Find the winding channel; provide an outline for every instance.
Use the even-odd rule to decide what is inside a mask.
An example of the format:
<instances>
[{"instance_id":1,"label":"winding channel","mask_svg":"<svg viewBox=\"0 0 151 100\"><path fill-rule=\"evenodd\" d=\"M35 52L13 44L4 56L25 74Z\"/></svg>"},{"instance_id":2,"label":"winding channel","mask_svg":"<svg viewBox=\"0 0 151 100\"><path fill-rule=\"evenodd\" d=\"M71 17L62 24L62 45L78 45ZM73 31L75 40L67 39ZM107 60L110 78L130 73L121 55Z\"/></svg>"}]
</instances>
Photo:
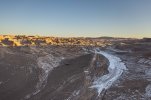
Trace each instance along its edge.
<instances>
[{"instance_id":1,"label":"winding channel","mask_svg":"<svg viewBox=\"0 0 151 100\"><path fill-rule=\"evenodd\" d=\"M100 94L102 91L107 89L111 87L114 82L121 76L124 70L127 70L125 65L121 60L120 58L106 52L99 50L95 50L95 53L102 55L108 59L109 60L109 64L108 69L109 73L96 79L93 83L94 84L90 87L93 88L97 89L98 94Z\"/></svg>"}]
</instances>

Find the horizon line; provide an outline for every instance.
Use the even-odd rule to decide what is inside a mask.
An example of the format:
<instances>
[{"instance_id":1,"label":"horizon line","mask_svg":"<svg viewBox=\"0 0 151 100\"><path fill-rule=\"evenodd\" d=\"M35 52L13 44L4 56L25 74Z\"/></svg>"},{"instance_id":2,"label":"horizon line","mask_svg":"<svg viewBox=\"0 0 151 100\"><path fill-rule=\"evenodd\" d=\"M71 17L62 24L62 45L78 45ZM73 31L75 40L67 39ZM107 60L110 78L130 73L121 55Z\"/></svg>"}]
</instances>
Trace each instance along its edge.
<instances>
[{"instance_id":1,"label":"horizon line","mask_svg":"<svg viewBox=\"0 0 151 100\"><path fill-rule=\"evenodd\" d=\"M111 38L123 38L127 39L125 38L136 39L140 39L147 38L151 38L151 37L130 37L116 36L107 36L109 35L103 36L105 35L99 36L59 36L55 35L57 36L53 35L45 35L37 34L33 35L21 34L9 34L5 33L7 34L1 34L0 32L0 35L6 35L11 36L15 36L19 35L20 36L25 36L23 35L28 36L34 36L47 37L54 37L58 38L56 37L61 38L100 38L104 37Z\"/></svg>"}]
</instances>

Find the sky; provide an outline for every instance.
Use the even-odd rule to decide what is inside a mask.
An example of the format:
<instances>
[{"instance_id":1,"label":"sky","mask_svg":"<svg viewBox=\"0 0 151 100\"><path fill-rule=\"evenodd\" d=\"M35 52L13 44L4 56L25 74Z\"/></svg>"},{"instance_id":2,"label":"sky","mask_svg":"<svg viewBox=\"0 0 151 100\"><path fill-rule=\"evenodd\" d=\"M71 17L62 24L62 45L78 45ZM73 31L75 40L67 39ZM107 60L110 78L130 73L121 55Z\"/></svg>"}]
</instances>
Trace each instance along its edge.
<instances>
[{"instance_id":1,"label":"sky","mask_svg":"<svg viewBox=\"0 0 151 100\"><path fill-rule=\"evenodd\" d=\"M0 34L10 34L39 35L48 36L71 37L99 37L103 36L120 37L133 37L137 38L146 37L151 37L151 0L0 0Z\"/></svg>"}]
</instances>

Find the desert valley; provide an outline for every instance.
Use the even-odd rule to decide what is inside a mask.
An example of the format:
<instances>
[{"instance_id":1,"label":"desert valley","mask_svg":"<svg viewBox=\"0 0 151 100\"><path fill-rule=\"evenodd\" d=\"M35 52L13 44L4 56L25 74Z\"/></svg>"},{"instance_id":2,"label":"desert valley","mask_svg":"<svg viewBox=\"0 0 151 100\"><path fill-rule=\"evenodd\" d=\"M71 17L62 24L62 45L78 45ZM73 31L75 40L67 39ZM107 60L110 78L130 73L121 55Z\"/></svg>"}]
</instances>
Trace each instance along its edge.
<instances>
[{"instance_id":1,"label":"desert valley","mask_svg":"<svg viewBox=\"0 0 151 100\"><path fill-rule=\"evenodd\" d=\"M151 39L149 38L138 39L130 38L114 38L110 37L90 38L65 38L33 36L9 35L1 35L0 38L0 100L150 100L151 98Z\"/></svg>"}]
</instances>

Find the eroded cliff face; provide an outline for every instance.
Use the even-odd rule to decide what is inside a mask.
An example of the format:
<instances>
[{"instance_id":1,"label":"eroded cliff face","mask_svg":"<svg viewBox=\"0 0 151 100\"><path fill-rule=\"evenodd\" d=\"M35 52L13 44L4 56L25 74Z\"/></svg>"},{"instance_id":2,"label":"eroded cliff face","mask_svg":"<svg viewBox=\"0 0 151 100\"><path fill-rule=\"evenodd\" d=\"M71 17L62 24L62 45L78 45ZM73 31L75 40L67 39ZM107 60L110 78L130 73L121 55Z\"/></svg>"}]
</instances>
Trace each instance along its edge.
<instances>
[{"instance_id":1,"label":"eroded cliff face","mask_svg":"<svg viewBox=\"0 0 151 100\"><path fill-rule=\"evenodd\" d=\"M47 86L48 80L49 74L61 64L67 67L70 63L71 62L66 62L65 65L64 65L62 61L66 59L73 59L77 57L79 57L86 54L81 47L75 47L69 46L71 47L51 46L40 47L32 46L33 47L27 46L29 47L1 47L0 50L0 69L1 67L0 74L0 89L1 87L0 94L0 98L3 100L11 100L30 99L37 94L46 89L43 89ZM72 72L77 71L79 64L80 60L77 60L77 66L74 65L76 69L70 70L66 73L72 73ZM49 80L58 80L59 83L56 84L61 84L59 76L58 79L55 76L50 79ZM57 73L56 74L60 76L60 72L65 71L69 68L64 68L64 69ZM72 79L68 79L69 81L73 79L72 78L76 78L76 74L75 76L70 77ZM88 61L84 61L85 64L88 64L85 62L89 62L89 60ZM80 67L80 71L84 71ZM77 76L81 77L81 73ZM88 60L89 59L92 57L88 56ZM61 76L63 76L65 74L64 72ZM70 67L72 68L71 64Z\"/></svg>"},{"instance_id":2,"label":"eroded cliff face","mask_svg":"<svg viewBox=\"0 0 151 100\"><path fill-rule=\"evenodd\" d=\"M41 47L33 46L30 46L26 47L1 47L0 50L0 60L1 58L0 64L1 64L0 68L2 69L1 71L0 86L1 84L0 97L4 100L10 100L31 99L31 100L36 98L40 100L44 98L49 100L51 98L58 99L62 97L62 98L67 99L80 99L87 98L84 96L92 95L88 97L92 99L92 96L96 94L93 89L89 89L89 88L92 84L95 78L106 73L107 73L107 60L100 56L94 53L90 53L88 50L87 52L82 48L84 47L76 47L72 46L68 47L60 46L49 46ZM98 67L93 67L93 66L97 66ZM88 92L88 91L92 91L93 92ZM99 62L102 61L102 63Z\"/></svg>"},{"instance_id":3,"label":"eroded cliff face","mask_svg":"<svg viewBox=\"0 0 151 100\"><path fill-rule=\"evenodd\" d=\"M0 46L40 46L44 45L42 46L47 45L80 45L95 46L100 46L106 44L102 42L104 42L104 40L100 41L99 39L99 41L97 40L95 41L90 38L86 38L82 37L80 38L76 37L71 38L55 37L38 36L33 36L17 35L0 35Z\"/></svg>"}]
</instances>

